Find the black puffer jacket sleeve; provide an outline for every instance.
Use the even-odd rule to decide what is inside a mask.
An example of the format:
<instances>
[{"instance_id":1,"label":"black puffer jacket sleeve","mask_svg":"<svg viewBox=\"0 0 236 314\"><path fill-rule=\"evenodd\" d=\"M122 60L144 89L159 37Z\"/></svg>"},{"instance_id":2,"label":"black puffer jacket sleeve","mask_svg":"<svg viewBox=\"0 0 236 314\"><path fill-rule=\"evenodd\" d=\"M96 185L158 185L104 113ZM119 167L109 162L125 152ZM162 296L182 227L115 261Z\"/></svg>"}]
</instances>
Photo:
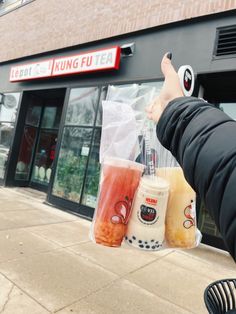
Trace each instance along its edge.
<instances>
[{"instance_id":1,"label":"black puffer jacket sleeve","mask_svg":"<svg viewBox=\"0 0 236 314\"><path fill-rule=\"evenodd\" d=\"M157 125L157 136L163 146L172 152L183 169L186 178L195 191L200 195L222 235L228 250L236 261L236 122L220 110L202 100L192 97L181 97L170 102L164 111Z\"/></svg>"}]
</instances>

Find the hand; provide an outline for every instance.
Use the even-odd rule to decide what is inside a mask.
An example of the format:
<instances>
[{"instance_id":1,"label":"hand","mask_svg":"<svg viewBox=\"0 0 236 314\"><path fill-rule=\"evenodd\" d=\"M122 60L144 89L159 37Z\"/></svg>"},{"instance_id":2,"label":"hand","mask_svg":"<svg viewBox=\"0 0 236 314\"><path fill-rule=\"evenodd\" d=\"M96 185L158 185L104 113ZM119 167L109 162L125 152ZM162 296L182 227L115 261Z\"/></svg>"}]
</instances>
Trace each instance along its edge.
<instances>
[{"instance_id":1,"label":"hand","mask_svg":"<svg viewBox=\"0 0 236 314\"><path fill-rule=\"evenodd\" d=\"M184 96L180 84L178 75L175 70L171 63L171 55L172 54L169 53L165 54L161 62L161 69L163 74L165 78L163 86L159 95L153 102L150 106L146 108L146 110L148 118L156 122L158 122L160 118L162 113L169 102L175 98Z\"/></svg>"}]
</instances>

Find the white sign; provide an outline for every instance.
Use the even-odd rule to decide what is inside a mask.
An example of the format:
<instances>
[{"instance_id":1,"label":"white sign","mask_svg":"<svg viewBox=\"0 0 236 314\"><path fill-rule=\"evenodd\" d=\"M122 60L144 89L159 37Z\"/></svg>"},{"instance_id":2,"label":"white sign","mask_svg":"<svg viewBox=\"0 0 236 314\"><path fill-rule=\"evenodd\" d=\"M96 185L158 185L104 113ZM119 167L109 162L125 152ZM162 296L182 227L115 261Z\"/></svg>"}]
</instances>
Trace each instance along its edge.
<instances>
[{"instance_id":1,"label":"white sign","mask_svg":"<svg viewBox=\"0 0 236 314\"><path fill-rule=\"evenodd\" d=\"M100 50L89 53L66 57L55 59L53 69L52 76L58 76L67 74L71 74L85 72L117 68L120 65L117 61L117 55L118 47L115 48Z\"/></svg>"},{"instance_id":2,"label":"white sign","mask_svg":"<svg viewBox=\"0 0 236 314\"><path fill-rule=\"evenodd\" d=\"M19 65L11 68L10 76L10 80L11 82L27 80L41 78L50 77L52 72L53 66L53 60L51 59L49 60L35 63Z\"/></svg>"},{"instance_id":3,"label":"white sign","mask_svg":"<svg viewBox=\"0 0 236 314\"><path fill-rule=\"evenodd\" d=\"M89 154L89 147L83 146L81 152L81 156L88 156Z\"/></svg>"},{"instance_id":4,"label":"white sign","mask_svg":"<svg viewBox=\"0 0 236 314\"><path fill-rule=\"evenodd\" d=\"M116 46L111 48L103 49L98 50L82 54L57 58L55 59L50 59L46 61L39 62L15 66L11 68L10 77L10 81L13 82L43 78L59 76L94 71L114 69L119 69L120 61L120 47Z\"/></svg>"}]
</instances>

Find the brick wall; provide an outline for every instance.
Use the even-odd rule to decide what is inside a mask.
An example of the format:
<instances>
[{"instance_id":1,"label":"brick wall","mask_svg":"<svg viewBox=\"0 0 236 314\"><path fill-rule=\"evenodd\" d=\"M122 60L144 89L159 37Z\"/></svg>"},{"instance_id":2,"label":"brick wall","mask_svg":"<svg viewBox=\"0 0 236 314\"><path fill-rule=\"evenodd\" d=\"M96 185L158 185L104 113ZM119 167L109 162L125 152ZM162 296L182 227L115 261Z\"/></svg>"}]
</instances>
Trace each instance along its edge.
<instances>
[{"instance_id":1,"label":"brick wall","mask_svg":"<svg viewBox=\"0 0 236 314\"><path fill-rule=\"evenodd\" d=\"M31 3L0 17L1 41L0 58L0 62L48 51L92 41L147 28L176 21L233 9L236 9L236 0L125 0L40 0L36 0Z\"/></svg>"}]
</instances>

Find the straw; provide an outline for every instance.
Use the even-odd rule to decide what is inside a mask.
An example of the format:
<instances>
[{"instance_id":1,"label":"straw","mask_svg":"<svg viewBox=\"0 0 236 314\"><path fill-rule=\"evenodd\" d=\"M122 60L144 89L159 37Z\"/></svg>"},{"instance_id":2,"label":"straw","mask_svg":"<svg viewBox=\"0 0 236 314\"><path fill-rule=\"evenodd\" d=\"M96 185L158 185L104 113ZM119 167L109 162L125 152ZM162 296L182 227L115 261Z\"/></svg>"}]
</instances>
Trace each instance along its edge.
<instances>
[{"instance_id":1,"label":"straw","mask_svg":"<svg viewBox=\"0 0 236 314\"><path fill-rule=\"evenodd\" d=\"M152 126L151 121L147 120L145 124L144 125L144 139L146 154L146 161L145 163L147 168L146 170L146 174L150 175L151 179L155 177L155 167L153 159L153 156L150 143L151 141L151 136Z\"/></svg>"}]
</instances>

